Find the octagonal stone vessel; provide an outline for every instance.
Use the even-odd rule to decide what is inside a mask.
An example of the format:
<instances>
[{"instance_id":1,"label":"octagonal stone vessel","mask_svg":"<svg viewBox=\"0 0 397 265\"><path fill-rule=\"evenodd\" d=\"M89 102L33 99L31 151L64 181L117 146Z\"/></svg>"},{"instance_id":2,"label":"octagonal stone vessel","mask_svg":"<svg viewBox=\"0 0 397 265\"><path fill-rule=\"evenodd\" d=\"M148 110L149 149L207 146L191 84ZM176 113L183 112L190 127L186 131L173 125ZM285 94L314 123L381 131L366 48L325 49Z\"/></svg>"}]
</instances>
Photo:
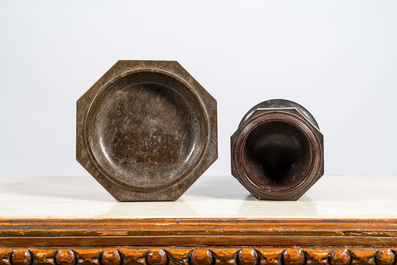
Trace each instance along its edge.
<instances>
[{"instance_id":1,"label":"octagonal stone vessel","mask_svg":"<svg viewBox=\"0 0 397 265\"><path fill-rule=\"evenodd\" d=\"M298 200L324 173L324 153L323 136L315 119L304 107L292 101L277 99L262 102L251 109L243 118L237 130L231 137L231 155L232 173L249 192L258 199L279 200Z\"/></svg>"},{"instance_id":2,"label":"octagonal stone vessel","mask_svg":"<svg viewBox=\"0 0 397 265\"><path fill-rule=\"evenodd\" d=\"M117 61L77 102L77 160L117 201L145 201L176 200L192 185L217 158L217 112L216 101L184 68L174 61Z\"/></svg>"}]
</instances>

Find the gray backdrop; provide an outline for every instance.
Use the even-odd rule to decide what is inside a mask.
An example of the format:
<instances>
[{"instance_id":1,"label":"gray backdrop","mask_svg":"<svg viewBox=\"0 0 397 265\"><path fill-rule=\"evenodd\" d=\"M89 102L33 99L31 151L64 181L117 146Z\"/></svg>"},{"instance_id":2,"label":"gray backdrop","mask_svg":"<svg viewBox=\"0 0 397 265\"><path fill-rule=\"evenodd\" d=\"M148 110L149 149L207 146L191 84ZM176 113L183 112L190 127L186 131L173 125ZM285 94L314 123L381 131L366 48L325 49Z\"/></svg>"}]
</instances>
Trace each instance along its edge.
<instances>
[{"instance_id":1,"label":"gray backdrop","mask_svg":"<svg viewBox=\"0 0 397 265\"><path fill-rule=\"evenodd\" d=\"M207 170L206 175L230 174L230 135L235 131L242 116L254 105L266 99L283 98L293 100L303 105L315 116L325 137L325 170L327 175L397 175L397 129L395 115L397 111L394 105L397 98L397 1L240 1L80 1L10 1L0 0L0 175L88 175L75 160L75 101L119 59L159 59L176 60L196 78L218 101L219 159Z\"/></svg>"}]
</instances>

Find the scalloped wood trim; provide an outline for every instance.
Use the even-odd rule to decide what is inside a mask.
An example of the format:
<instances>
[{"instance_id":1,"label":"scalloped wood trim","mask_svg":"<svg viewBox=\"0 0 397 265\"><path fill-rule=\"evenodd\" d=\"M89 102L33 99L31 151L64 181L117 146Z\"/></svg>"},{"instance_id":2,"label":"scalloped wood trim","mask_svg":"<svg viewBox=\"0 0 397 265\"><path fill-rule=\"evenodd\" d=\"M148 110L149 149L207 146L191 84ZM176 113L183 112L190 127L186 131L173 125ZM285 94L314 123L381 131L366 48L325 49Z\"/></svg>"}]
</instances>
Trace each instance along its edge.
<instances>
[{"instance_id":1,"label":"scalloped wood trim","mask_svg":"<svg viewBox=\"0 0 397 265\"><path fill-rule=\"evenodd\" d=\"M91 265L219 265L223 264L236 265L345 265L373 264L374 265L392 265L396 264L396 249L370 248L177 248L165 247L163 248L73 248L69 249L57 248L0 248L0 265L37 265L41 264L52 265L76 265L80 264Z\"/></svg>"}]
</instances>

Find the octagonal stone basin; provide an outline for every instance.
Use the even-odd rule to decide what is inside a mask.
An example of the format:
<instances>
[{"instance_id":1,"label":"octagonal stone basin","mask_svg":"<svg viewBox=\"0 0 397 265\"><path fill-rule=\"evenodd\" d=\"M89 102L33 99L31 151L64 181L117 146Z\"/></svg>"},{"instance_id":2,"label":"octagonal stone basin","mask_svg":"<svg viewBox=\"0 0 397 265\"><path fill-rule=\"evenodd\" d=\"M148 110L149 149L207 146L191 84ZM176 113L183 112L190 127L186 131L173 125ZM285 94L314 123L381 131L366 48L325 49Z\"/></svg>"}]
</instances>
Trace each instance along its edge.
<instances>
[{"instance_id":1,"label":"octagonal stone basin","mask_svg":"<svg viewBox=\"0 0 397 265\"><path fill-rule=\"evenodd\" d=\"M96 166L109 180L124 187L139 191L163 189L182 179L198 162L203 153L207 142L208 122L202 106L194 92L186 85L172 76L157 72L136 72L120 78L106 85L96 97L90 107L85 124L85 138L90 151L90 155Z\"/></svg>"}]
</instances>

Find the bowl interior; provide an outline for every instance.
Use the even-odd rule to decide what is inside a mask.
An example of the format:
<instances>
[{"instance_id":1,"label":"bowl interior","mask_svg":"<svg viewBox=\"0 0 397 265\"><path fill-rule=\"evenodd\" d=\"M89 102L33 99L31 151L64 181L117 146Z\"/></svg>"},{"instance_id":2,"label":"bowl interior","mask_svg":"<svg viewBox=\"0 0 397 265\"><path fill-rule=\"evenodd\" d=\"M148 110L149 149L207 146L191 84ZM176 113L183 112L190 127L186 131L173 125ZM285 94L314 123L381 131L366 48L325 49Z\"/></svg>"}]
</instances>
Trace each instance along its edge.
<instances>
[{"instance_id":1,"label":"bowl interior","mask_svg":"<svg viewBox=\"0 0 397 265\"><path fill-rule=\"evenodd\" d=\"M198 161L206 144L207 127L204 112L197 98L189 88L177 79L165 74L153 72L140 72L130 74L115 81L104 88L96 97L90 108L86 121L86 139L92 155L97 165L107 177L117 184L137 190L160 189L179 181Z\"/></svg>"},{"instance_id":2,"label":"bowl interior","mask_svg":"<svg viewBox=\"0 0 397 265\"><path fill-rule=\"evenodd\" d=\"M281 190L286 190L294 187L304 180L311 165L311 149L307 138L303 132L295 126L286 122L278 121L272 121L256 126L248 136L243 147L244 156L244 167L250 179L260 187L274 191Z\"/></svg>"}]
</instances>

